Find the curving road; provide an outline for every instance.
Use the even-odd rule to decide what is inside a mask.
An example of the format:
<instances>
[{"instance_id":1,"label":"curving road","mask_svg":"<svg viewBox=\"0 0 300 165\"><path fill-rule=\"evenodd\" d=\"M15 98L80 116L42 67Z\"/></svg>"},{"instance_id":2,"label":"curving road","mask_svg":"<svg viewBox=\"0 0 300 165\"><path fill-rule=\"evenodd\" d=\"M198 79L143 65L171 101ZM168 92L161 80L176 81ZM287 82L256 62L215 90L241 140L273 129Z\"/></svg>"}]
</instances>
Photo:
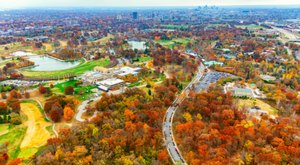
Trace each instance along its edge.
<instances>
[{"instance_id":1,"label":"curving road","mask_svg":"<svg viewBox=\"0 0 300 165\"><path fill-rule=\"evenodd\" d=\"M196 75L193 79L177 98L175 100L172 104L168 109L165 115L163 125L163 136L165 144L167 148L169 154L174 164L187 164L184 159L179 150L175 141L172 130L172 124L174 115L177 109L179 104L183 101L189 92L192 85L196 82L200 80L204 73L205 67L202 63L201 63L198 69L198 71Z\"/></svg>"},{"instance_id":2,"label":"curving road","mask_svg":"<svg viewBox=\"0 0 300 165\"><path fill-rule=\"evenodd\" d=\"M75 119L80 122L82 122L86 121L86 120L82 118L83 113L85 113L87 111L86 108L90 102L97 101L95 100L100 100L102 96L101 93L100 94L101 96L95 97L88 100L83 101L78 107L77 110L78 111L76 115L75 114ZM126 88L114 91L109 91L108 94L116 94L114 95L122 93L124 93L122 92L126 90L124 89ZM87 120L89 121L97 115L97 110L93 115L93 116L88 119Z\"/></svg>"}]
</instances>

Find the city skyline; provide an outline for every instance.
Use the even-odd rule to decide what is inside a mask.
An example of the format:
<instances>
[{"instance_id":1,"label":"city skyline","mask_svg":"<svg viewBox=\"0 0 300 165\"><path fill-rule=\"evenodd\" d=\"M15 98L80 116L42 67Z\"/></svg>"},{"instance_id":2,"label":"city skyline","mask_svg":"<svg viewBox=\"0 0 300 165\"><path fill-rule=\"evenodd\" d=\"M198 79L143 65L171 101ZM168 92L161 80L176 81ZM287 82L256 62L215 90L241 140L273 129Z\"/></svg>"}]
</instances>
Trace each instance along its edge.
<instances>
[{"instance_id":1,"label":"city skyline","mask_svg":"<svg viewBox=\"0 0 300 165\"><path fill-rule=\"evenodd\" d=\"M4 0L0 0L0 8L15 8L38 7L133 7L156 6L197 6L210 5L223 6L246 5L291 5L300 4L297 0L288 0L284 1L278 0L263 0L265 1L255 0L249 1L243 0L239 1L235 0L211 0L213 1L205 0L201 1L197 0L188 0L184 1L178 0L166 0L162 1L154 0L90 0L86 1L80 0L76 0L72 1L68 0L54 0L45 2L41 0L9 0L11 1Z\"/></svg>"}]
</instances>

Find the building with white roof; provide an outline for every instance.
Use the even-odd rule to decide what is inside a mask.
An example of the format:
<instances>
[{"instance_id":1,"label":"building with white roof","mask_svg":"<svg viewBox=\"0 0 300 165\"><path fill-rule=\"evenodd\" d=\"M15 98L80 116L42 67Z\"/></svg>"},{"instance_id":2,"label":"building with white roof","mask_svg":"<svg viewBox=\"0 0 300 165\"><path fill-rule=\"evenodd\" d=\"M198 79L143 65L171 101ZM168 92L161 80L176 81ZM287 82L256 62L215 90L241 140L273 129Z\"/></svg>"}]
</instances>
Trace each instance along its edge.
<instances>
[{"instance_id":1,"label":"building with white roof","mask_svg":"<svg viewBox=\"0 0 300 165\"><path fill-rule=\"evenodd\" d=\"M111 90L111 89L119 87L123 85L124 85L125 81L120 79L114 78L110 78L112 79L108 79L101 81L95 83L97 84L99 89L105 91Z\"/></svg>"},{"instance_id":2,"label":"building with white roof","mask_svg":"<svg viewBox=\"0 0 300 165\"><path fill-rule=\"evenodd\" d=\"M105 75L100 72L91 71L87 72L80 76L79 78L83 80L82 81L86 84L94 84L98 81L102 80L106 78L106 75Z\"/></svg>"},{"instance_id":3,"label":"building with white roof","mask_svg":"<svg viewBox=\"0 0 300 165\"><path fill-rule=\"evenodd\" d=\"M123 67L116 71L118 74L118 76L125 76L130 74L136 76L137 76L139 72L141 69L142 68L136 67L137 68L133 68L126 66Z\"/></svg>"}]
</instances>

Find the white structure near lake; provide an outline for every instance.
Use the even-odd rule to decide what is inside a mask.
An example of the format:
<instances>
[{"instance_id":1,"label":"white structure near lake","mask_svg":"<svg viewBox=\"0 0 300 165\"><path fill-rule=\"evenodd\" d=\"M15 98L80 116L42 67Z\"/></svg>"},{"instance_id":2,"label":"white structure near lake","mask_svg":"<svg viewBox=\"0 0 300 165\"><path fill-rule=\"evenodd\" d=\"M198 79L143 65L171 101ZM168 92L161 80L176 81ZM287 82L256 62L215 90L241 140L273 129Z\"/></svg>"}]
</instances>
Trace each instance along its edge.
<instances>
[{"instance_id":1,"label":"white structure near lake","mask_svg":"<svg viewBox=\"0 0 300 165\"><path fill-rule=\"evenodd\" d=\"M101 81L95 83L98 85L98 89L102 90L107 92L108 91L115 88L120 87L125 84L125 81L120 79L114 78L110 78L112 79L108 79Z\"/></svg>"}]
</instances>

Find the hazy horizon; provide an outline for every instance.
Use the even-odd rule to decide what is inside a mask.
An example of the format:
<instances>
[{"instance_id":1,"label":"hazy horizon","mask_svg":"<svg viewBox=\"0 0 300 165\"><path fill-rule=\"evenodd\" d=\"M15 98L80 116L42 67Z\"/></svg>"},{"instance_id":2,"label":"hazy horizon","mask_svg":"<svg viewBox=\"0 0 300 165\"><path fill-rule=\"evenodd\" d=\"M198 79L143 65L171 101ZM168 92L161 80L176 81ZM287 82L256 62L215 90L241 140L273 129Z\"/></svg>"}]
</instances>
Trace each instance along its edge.
<instances>
[{"instance_id":1,"label":"hazy horizon","mask_svg":"<svg viewBox=\"0 0 300 165\"><path fill-rule=\"evenodd\" d=\"M211 5L220 6L263 6L267 5L274 6L279 6L300 5L300 2L295 0L288 0L284 1L280 0L254 0L250 1L244 0L202 0L203 1L195 0L184 0L186 1L178 0L165 0L161 1L157 0L72 0L74 1L68 0L53 0L49 1L39 0L0 0L0 8L20 8L43 7L159 7L178 6L176 7L185 6L202 6L206 5L213 6Z\"/></svg>"}]
</instances>

